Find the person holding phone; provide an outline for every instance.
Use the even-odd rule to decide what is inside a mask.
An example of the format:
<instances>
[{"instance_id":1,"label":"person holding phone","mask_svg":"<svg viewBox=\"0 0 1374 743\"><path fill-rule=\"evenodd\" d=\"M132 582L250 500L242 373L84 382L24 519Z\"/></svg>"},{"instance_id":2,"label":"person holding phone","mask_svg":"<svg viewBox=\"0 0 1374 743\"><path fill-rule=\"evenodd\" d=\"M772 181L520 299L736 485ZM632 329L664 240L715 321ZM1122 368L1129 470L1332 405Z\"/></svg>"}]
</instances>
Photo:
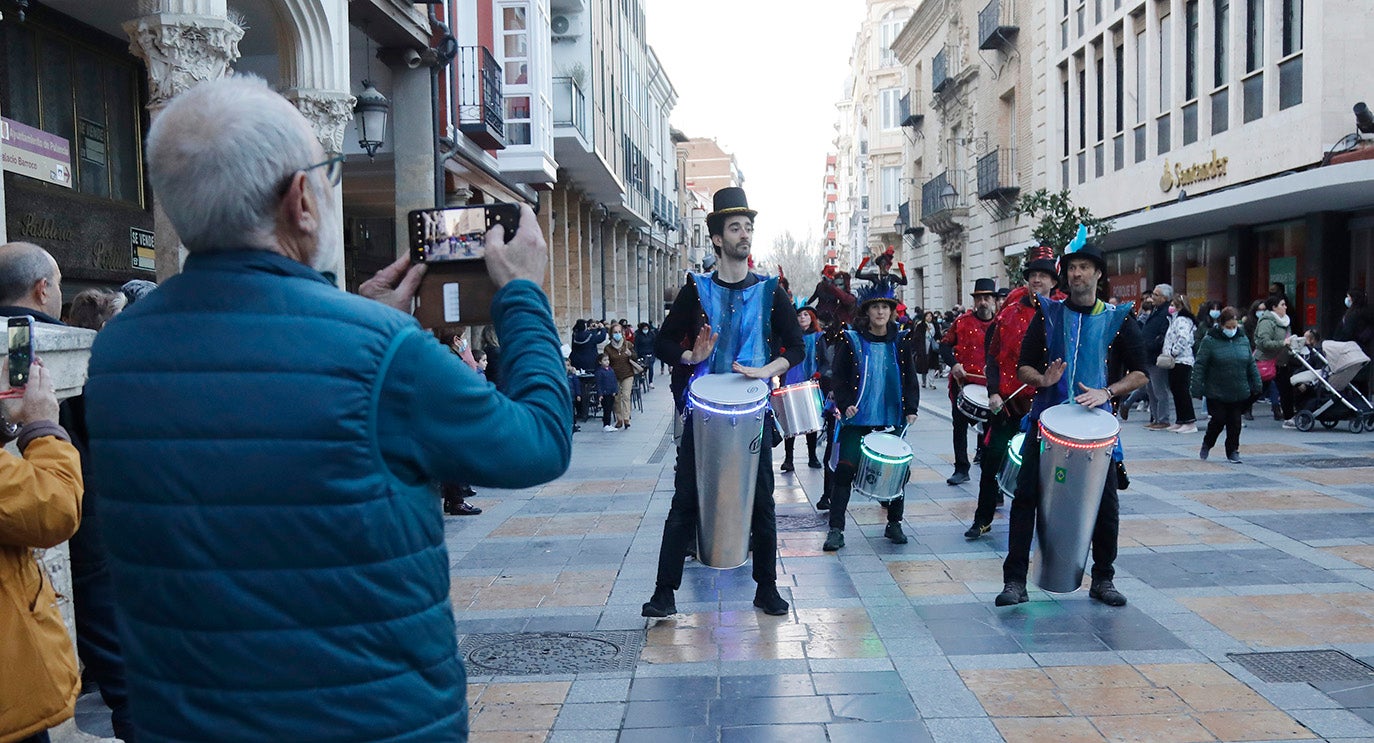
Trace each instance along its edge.
<instances>
[{"instance_id":1,"label":"person holding phone","mask_svg":"<svg viewBox=\"0 0 1374 743\"><path fill-rule=\"evenodd\" d=\"M413 740L454 743L468 739L465 669L457 649L444 525L433 487L438 482L469 483L477 487L526 488L553 480L567 470L571 449L571 403L550 305L540 286L549 256L534 213L524 206L512 236L494 228L485 235L485 267L496 290L488 308L502 340L505 387L498 391L424 330L409 311L426 266L403 257L358 287L361 296L345 293L320 272L338 267L343 244L337 187L341 157L328 155L301 112L257 77L240 75L199 84L173 98L154 121L147 138L148 174L166 215L189 252L182 271L106 326L93 346L86 392L94 481L105 502L122 635L140 649L128 657L133 719L138 732L176 740Z\"/></svg>"}]
</instances>

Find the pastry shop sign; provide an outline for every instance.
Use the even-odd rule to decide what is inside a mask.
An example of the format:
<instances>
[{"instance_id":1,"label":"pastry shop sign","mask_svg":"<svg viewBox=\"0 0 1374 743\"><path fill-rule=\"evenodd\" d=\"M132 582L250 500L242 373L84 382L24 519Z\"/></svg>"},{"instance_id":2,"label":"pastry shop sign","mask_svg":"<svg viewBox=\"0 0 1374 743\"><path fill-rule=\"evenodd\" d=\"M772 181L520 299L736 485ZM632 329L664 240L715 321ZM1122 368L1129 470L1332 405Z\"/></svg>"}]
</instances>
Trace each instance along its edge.
<instances>
[{"instance_id":1,"label":"pastry shop sign","mask_svg":"<svg viewBox=\"0 0 1374 743\"><path fill-rule=\"evenodd\" d=\"M1227 176L1228 157L1218 157L1216 150L1212 150L1210 160L1187 166L1180 163L1172 163L1166 158L1164 162L1163 173L1160 180L1160 187L1163 192L1168 193L1176 187L1182 188L1198 182L1221 178Z\"/></svg>"},{"instance_id":2,"label":"pastry shop sign","mask_svg":"<svg viewBox=\"0 0 1374 743\"><path fill-rule=\"evenodd\" d=\"M0 117L0 160L3 164L3 170L23 175L68 188L73 187L72 178L70 144L68 140L12 120Z\"/></svg>"}]
</instances>

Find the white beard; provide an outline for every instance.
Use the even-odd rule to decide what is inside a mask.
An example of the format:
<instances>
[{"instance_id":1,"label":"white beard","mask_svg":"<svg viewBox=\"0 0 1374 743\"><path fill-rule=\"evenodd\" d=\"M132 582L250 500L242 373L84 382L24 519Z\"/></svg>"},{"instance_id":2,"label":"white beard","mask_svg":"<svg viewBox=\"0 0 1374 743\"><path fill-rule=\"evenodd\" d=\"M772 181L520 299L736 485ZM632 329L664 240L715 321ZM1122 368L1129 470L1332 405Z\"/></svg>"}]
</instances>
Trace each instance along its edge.
<instances>
[{"instance_id":1,"label":"white beard","mask_svg":"<svg viewBox=\"0 0 1374 743\"><path fill-rule=\"evenodd\" d=\"M342 277L344 250L342 229L338 219L339 206L333 188L327 188L316 191L321 203L321 227L315 253L311 262L311 267L320 273L329 272Z\"/></svg>"}]
</instances>

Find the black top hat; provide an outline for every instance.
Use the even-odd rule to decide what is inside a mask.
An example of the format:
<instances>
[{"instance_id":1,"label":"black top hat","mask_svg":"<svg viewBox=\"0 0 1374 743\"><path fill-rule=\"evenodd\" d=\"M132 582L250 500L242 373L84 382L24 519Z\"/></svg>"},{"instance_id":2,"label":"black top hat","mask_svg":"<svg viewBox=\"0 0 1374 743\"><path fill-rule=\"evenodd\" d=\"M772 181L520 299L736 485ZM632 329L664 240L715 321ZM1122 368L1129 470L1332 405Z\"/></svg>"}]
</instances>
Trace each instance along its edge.
<instances>
[{"instance_id":1,"label":"black top hat","mask_svg":"<svg viewBox=\"0 0 1374 743\"><path fill-rule=\"evenodd\" d=\"M731 216L742 215L754 219L757 212L748 207L747 198L743 189L738 187L727 187L716 192L713 197L713 211L707 215L708 232L712 235L722 234L725 219Z\"/></svg>"},{"instance_id":2,"label":"black top hat","mask_svg":"<svg viewBox=\"0 0 1374 743\"><path fill-rule=\"evenodd\" d=\"M973 297L982 294L996 295L997 291L995 280L991 278L981 278L976 280L972 293Z\"/></svg>"},{"instance_id":3,"label":"black top hat","mask_svg":"<svg viewBox=\"0 0 1374 743\"><path fill-rule=\"evenodd\" d=\"M1053 249L1047 246L1034 246L1027 251L1025 261L1022 268L1022 279L1028 279L1031 271L1041 271L1057 277L1059 269L1058 262L1055 257Z\"/></svg>"},{"instance_id":4,"label":"black top hat","mask_svg":"<svg viewBox=\"0 0 1374 743\"><path fill-rule=\"evenodd\" d=\"M1104 276L1109 271L1104 257L1101 248L1091 243L1084 245L1077 250L1072 252L1066 252L1061 261L1061 266L1063 271L1067 271L1068 262L1073 259L1080 258L1090 259L1102 273Z\"/></svg>"}]
</instances>

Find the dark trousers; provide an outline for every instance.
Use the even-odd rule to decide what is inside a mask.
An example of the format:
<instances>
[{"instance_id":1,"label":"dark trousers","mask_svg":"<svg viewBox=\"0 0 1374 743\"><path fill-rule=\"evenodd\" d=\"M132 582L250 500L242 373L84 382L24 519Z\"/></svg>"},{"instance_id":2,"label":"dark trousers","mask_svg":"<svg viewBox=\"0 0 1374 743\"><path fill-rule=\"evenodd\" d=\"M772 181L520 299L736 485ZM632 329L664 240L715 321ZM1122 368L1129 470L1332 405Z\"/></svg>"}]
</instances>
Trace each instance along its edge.
<instances>
[{"instance_id":1,"label":"dark trousers","mask_svg":"<svg viewBox=\"0 0 1374 743\"><path fill-rule=\"evenodd\" d=\"M1209 398L1208 405L1211 416L1203 438L1202 449L1209 450L1213 448L1223 428L1227 431L1224 446L1227 455L1238 451L1240 435L1242 427L1242 415L1249 401L1224 402Z\"/></svg>"},{"instance_id":2,"label":"dark trousers","mask_svg":"<svg viewBox=\"0 0 1374 743\"><path fill-rule=\"evenodd\" d=\"M101 527L100 500L94 490L88 490L83 505L82 525L69 541L77 653L85 667L85 675L97 683L102 699L112 712L111 721L115 735L129 743L135 743L135 734L130 718L125 664L119 639L112 584Z\"/></svg>"},{"instance_id":3,"label":"dark trousers","mask_svg":"<svg viewBox=\"0 0 1374 743\"><path fill-rule=\"evenodd\" d=\"M971 467L968 455L968 431L971 421L958 409L957 400L951 403L953 430L952 440L956 471L966 473L970 472Z\"/></svg>"},{"instance_id":4,"label":"dark trousers","mask_svg":"<svg viewBox=\"0 0 1374 743\"><path fill-rule=\"evenodd\" d=\"M1022 452L1022 464L1010 512L1008 553L1003 566L1004 582L1026 583L1029 561L1029 555L1040 497L1039 478L1040 445L1037 426L1032 426L1026 437ZM1116 478L1110 470L1104 482L1102 499L1092 536L1092 580L1113 579L1119 529L1119 508Z\"/></svg>"},{"instance_id":5,"label":"dark trousers","mask_svg":"<svg viewBox=\"0 0 1374 743\"><path fill-rule=\"evenodd\" d=\"M1009 443L1019 430L1020 419L1007 414L995 414L989 421L989 436L982 455L977 507L974 516L974 524L991 524L999 501L1003 498L998 486L998 478L1006 458Z\"/></svg>"},{"instance_id":6,"label":"dark trousers","mask_svg":"<svg viewBox=\"0 0 1374 743\"><path fill-rule=\"evenodd\" d=\"M1190 394L1190 384L1192 369L1192 365L1176 364L1173 368L1168 370L1168 382L1175 409L1175 424L1196 423L1196 416L1192 398Z\"/></svg>"},{"instance_id":7,"label":"dark trousers","mask_svg":"<svg viewBox=\"0 0 1374 743\"><path fill-rule=\"evenodd\" d=\"M601 394L601 403L603 426L611 426L611 422L616 394Z\"/></svg>"},{"instance_id":8,"label":"dark trousers","mask_svg":"<svg viewBox=\"0 0 1374 743\"><path fill-rule=\"evenodd\" d=\"M664 528L660 551L656 585L674 590L680 588L686 554L695 545L698 516L696 460L692 421L689 417L686 421L677 454L674 494ZM751 524L752 575L759 585L771 585L776 583L777 532L776 527L771 449L769 445L772 423L769 419L765 424L759 459Z\"/></svg>"},{"instance_id":9,"label":"dark trousers","mask_svg":"<svg viewBox=\"0 0 1374 743\"><path fill-rule=\"evenodd\" d=\"M19 743L50 743L50 738L48 732L44 731L16 742Z\"/></svg>"},{"instance_id":10,"label":"dark trousers","mask_svg":"<svg viewBox=\"0 0 1374 743\"><path fill-rule=\"evenodd\" d=\"M853 483L857 473L859 461L860 441L865 434L886 427L850 426L843 426L840 432L840 460L836 470L829 514L829 527L844 530L846 523L846 511L851 495ZM887 519L889 523L899 523L904 513L904 497L899 497L887 502Z\"/></svg>"},{"instance_id":11,"label":"dark trousers","mask_svg":"<svg viewBox=\"0 0 1374 743\"><path fill-rule=\"evenodd\" d=\"M815 432L805 434L805 438L807 445L808 461L814 461L816 458L816 448L819 435ZM784 440L784 450L785 454L784 461L789 463L793 460L794 442L796 436L789 437Z\"/></svg>"}]
</instances>

